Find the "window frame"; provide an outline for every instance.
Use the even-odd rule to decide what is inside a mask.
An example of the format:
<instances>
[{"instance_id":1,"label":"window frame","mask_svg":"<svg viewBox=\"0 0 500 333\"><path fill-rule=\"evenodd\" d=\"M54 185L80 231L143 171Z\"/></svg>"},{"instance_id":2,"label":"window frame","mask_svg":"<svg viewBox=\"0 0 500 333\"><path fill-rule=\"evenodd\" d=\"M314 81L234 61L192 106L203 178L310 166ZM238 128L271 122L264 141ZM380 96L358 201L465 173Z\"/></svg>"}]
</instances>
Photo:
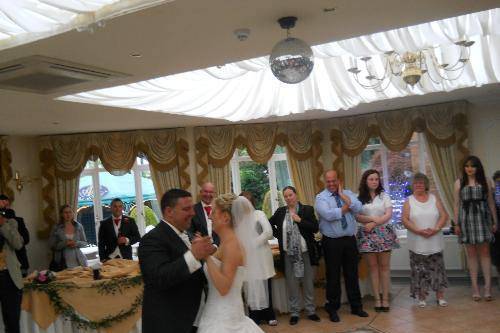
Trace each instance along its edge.
<instances>
[{"instance_id":1,"label":"window frame","mask_svg":"<svg viewBox=\"0 0 500 333\"><path fill-rule=\"evenodd\" d=\"M273 214L279 207L278 205L279 201L276 176L276 162L282 161L286 161L288 175L290 180L293 186L293 180L290 173L290 167L286 152L279 153L274 153L271 157L267 162L267 166L269 173L268 177L269 181L269 185L271 196L271 207ZM238 194L241 193L241 188L240 165L241 162L252 162L257 163L248 155L244 156L240 156L238 149L235 149L232 159L230 160L231 174L233 187L233 191Z\"/></svg>"},{"instance_id":2,"label":"window frame","mask_svg":"<svg viewBox=\"0 0 500 333\"><path fill-rule=\"evenodd\" d=\"M97 235L100 223L103 219L102 201L100 193L98 189L100 189L100 181L99 176L100 172L110 172L103 167L100 167L98 161L90 161L86 162L91 164L91 167L86 167L81 173L79 177L90 176L92 177L92 185L95 192L92 200L94 207L94 218L96 235ZM136 203L135 210L136 208L136 222L141 236L145 234L145 224L144 201L142 187L141 174L144 170L150 172L149 163L145 164L138 164L137 159L142 157L137 157L130 171L133 172Z\"/></svg>"},{"instance_id":3,"label":"window frame","mask_svg":"<svg viewBox=\"0 0 500 333\"><path fill-rule=\"evenodd\" d=\"M386 146L385 146L380 138L376 137L381 141L378 143L368 144L363 151L368 151L379 150L381 154L382 174L382 185L386 190L390 189L389 182L389 175L388 154L391 150ZM426 159L428 158L427 145L424 134L418 132L414 132L415 138L412 137L405 149L410 148L411 145L417 145L418 151L418 171L426 175ZM434 181L439 196L442 196L442 192L438 182ZM433 179L435 179L435 173L432 167L432 162L431 165L431 171ZM402 225L402 221L401 223L395 223L398 225Z\"/></svg>"}]
</instances>

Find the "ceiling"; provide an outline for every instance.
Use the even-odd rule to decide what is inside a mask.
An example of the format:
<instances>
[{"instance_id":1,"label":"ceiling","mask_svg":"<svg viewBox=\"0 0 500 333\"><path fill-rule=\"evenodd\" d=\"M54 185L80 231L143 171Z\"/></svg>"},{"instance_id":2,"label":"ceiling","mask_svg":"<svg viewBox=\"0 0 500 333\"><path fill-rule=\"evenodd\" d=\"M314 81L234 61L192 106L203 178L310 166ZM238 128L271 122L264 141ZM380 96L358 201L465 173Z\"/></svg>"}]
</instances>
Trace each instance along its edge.
<instances>
[{"instance_id":1,"label":"ceiling","mask_svg":"<svg viewBox=\"0 0 500 333\"><path fill-rule=\"evenodd\" d=\"M229 122L222 120L190 117L59 101L54 101L55 97L69 93L90 90L153 78L260 56L267 55L274 44L285 36L275 21L281 16L294 15L300 18L292 34L314 45L387 30L498 7L498 0L457 1L453 0L423 0L410 2L395 0L350 1L346 0L252 0L213 1L177 0L176 1L114 19L93 33L73 31L32 43L1 51L0 63L32 55L43 55L131 75L113 81L89 82L57 94L47 95L0 90L0 134L17 135L32 135L85 132L223 124ZM395 99L360 105L352 109L333 112L319 111L309 111L303 114L276 118L259 119L254 122L319 118L370 112L462 99L474 101L496 99L499 85L489 85L478 88L462 89L447 93L439 93ZM246 42L239 42L232 33L236 28L249 28L252 32ZM143 57L137 58L131 57L130 53L140 53ZM323 11L335 7L334 11Z\"/></svg>"}]
</instances>

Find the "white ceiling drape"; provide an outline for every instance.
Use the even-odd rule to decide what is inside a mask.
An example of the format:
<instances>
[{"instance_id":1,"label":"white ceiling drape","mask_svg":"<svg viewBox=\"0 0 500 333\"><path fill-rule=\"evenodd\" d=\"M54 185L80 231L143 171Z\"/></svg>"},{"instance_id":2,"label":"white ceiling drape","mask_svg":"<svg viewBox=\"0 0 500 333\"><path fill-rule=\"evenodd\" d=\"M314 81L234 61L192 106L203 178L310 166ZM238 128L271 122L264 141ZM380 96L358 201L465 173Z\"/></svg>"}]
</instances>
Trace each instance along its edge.
<instances>
[{"instance_id":1,"label":"white ceiling drape","mask_svg":"<svg viewBox=\"0 0 500 333\"><path fill-rule=\"evenodd\" d=\"M97 22L110 19L127 13L174 0L0 0L0 50L35 41L75 29L86 29Z\"/></svg>"},{"instance_id":2,"label":"white ceiling drape","mask_svg":"<svg viewBox=\"0 0 500 333\"><path fill-rule=\"evenodd\" d=\"M292 114L317 109L332 111L351 108L359 104L412 95L419 95L440 91L451 91L459 88L477 86L500 81L500 8L486 11L335 42L314 46L315 64L310 77L299 84L291 85L282 83L273 76L268 65L268 57L262 57L215 67L152 79L140 82L61 97L61 100L187 115L226 119L232 121L237 121ZM394 78L387 89L382 92L364 89L357 84L347 69L353 66L355 57L371 55L377 71L382 72L382 56L384 51L395 50L402 53L432 47L438 58L455 62L458 56L458 49L453 42L466 39L476 42L470 49L470 62L459 79L454 81L442 81L436 84L423 75L421 82L411 89L398 77Z\"/></svg>"}]
</instances>

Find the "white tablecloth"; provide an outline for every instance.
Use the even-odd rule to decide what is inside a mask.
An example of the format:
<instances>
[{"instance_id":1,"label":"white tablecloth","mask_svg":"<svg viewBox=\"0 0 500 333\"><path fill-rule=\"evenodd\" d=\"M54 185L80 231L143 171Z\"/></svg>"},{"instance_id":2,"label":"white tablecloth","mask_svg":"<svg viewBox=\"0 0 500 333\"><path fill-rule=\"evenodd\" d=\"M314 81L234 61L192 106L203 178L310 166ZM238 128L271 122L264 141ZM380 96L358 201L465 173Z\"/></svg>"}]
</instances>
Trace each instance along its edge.
<instances>
[{"instance_id":1,"label":"white tablecloth","mask_svg":"<svg viewBox=\"0 0 500 333\"><path fill-rule=\"evenodd\" d=\"M70 322L65 320L61 317L58 317L54 323L46 330L41 329L32 319L31 314L25 311L21 311L20 330L23 333L99 333L95 330L89 330L79 329L73 326ZM129 333L141 333L141 320L139 319L135 326ZM3 321L3 317L2 319L0 315L0 332L5 332Z\"/></svg>"},{"instance_id":2,"label":"white tablecloth","mask_svg":"<svg viewBox=\"0 0 500 333\"><path fill-rule=\"evenodd\" d=\"M32 320L30 313L23 311L21 313L21 332L26 333L97 333L100 331L93 330L89 330L79 329L73 326L70 322L65 320L61 317L58 317L54 323L46 330L40 329L38 325ZM141 320L139 320L134 327L129 333L141 333Z\"/></svg>"}]
</instances>

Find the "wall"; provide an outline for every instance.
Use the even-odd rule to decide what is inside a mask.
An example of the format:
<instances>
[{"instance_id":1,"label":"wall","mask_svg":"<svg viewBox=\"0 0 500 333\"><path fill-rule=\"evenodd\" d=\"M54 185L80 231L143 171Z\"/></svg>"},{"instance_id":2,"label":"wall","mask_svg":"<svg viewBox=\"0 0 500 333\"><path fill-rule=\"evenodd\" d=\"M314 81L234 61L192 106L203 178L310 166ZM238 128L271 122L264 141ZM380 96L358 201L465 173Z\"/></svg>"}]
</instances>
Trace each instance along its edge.
<instances>
[{"instance_id":1,"label":"wall","mask_svg":"<svg viewBox=\"0 0 500 333\"><path fill-rule=\"evenodd\" d=\"M41 223L42 219L41 210L41 194L40 167L38 153L38 140L34 137L12 136L8 138L7 146L12 155L12 163L11 165L13 172L18 171L22 177L27 177L36 178L35 182L25 184L21 192L16 190L14 182L11 183L11 188L13 188L15 193L15 199L12 206L18 216L23 217L25 221L30 234L30 242L27 247L27 249L31 270L44 268L48 267L48 263L50 258L50 253L47 240L40 240L37 236L37 226Z\"/></svg>"},{"instance_id":2,"label":"wall","mask_svg":"<svg viewBox=\"0 0 500 333\"><path fill-rule=\"evenodd\" d=\"M500 108L498 100L497 101L483 102L471 103L468 116L469 122L469 146L472 154L477 155L483 163L487 177L490 179L495 171L500 169Z\"/></svg>"}]
</instances>

